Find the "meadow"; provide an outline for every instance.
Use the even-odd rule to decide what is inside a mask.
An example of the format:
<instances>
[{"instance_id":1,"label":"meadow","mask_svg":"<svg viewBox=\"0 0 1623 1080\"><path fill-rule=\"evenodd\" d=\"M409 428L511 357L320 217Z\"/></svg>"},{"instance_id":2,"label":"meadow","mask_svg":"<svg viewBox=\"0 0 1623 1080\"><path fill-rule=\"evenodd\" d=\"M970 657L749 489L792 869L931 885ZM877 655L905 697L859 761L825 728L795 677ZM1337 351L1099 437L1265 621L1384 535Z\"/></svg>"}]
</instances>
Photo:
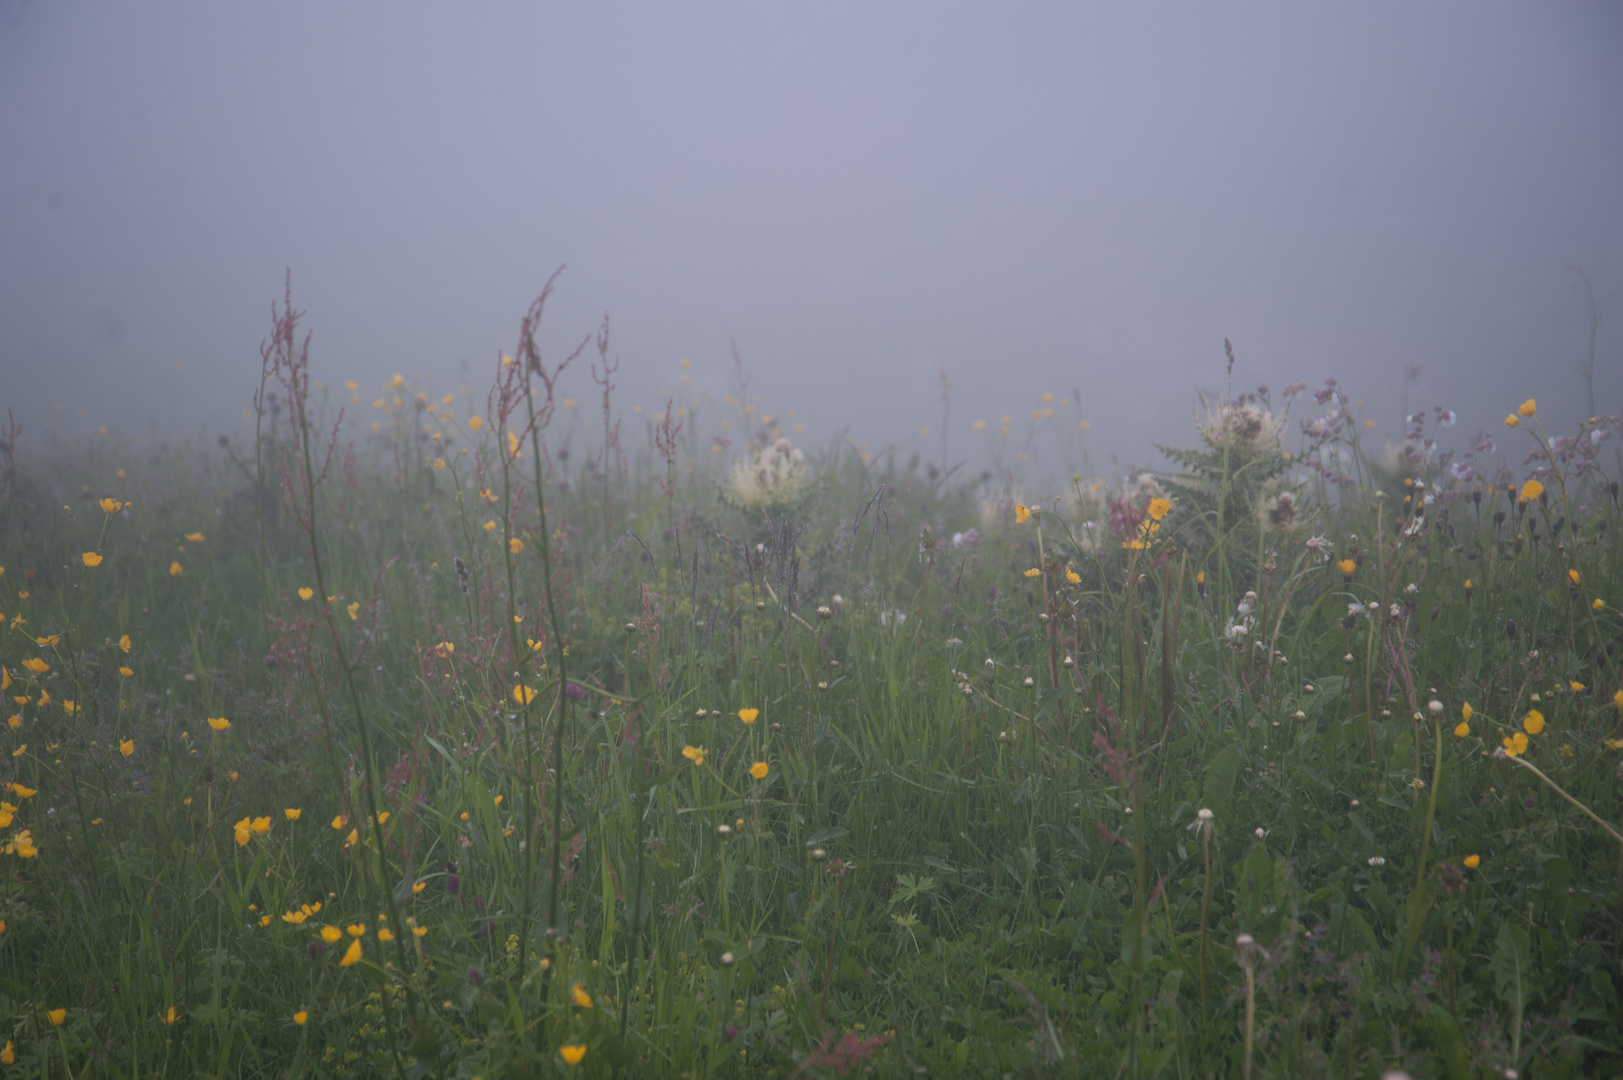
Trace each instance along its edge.
<instances>
[{"instance_id":1,"label":"meadow","mask_svg":"<svg viewBox=\"0 0 1623 1080\"><path fill-rule=\"evenodd\" d=\"M845 440L814 450L750 394L741 364L724 398L678 388L649 412L624 406L605 327L573 353L542 351L544 292L479 387L441 395L399 375L382 388L320 382L289 296L244 380L249 434L163 441L104 432L48 451L13 419L0 456L0 655L7 717L0 767L0 1077L787 1077L807 1076L1562 1077L1623 1075L1623 705L1617 415L1546 433L1535 396L1474 420L1430 407L1387 446L1341 384L1236 391L1196 399L1193 424L1168 423L1166 471L1093 475L1079 395L1038 397L1028 416L953 421L992 465L982 472ZM589 372L602 413L563 396Z\"/></svg>"}]
</instances>

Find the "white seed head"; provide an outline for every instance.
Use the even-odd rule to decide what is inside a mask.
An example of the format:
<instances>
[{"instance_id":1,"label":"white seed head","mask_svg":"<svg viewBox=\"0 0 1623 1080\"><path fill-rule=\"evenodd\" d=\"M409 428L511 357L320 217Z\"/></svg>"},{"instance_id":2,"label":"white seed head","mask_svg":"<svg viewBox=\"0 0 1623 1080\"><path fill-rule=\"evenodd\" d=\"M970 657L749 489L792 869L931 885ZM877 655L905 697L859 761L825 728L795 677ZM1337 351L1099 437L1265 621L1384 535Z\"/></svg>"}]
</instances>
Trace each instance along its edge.
<instances>
[{"instance_id":1,"label":"white seed head","mask_svg":"<svg viewBox=\"0 0 1623 1080\"><path fill-rule=\"evenodd\" d=\"M1034 686L1034 682L1033 678L1028 676L1023 681L1023 686L1027 688L1031 688Z\"/></svg>"},{"instance_id":2,"label":"white seed head","mask_svg":"<svg viewBox=\"0 0 1623 1080\"><path fill-rule=\"evenodd\" d=\"M1439 700L1434 698L1428 702L1427 708L1432 717L1439 717L1443 715L1445 711L1445 705Z\"/></svg>"}]
</instances>

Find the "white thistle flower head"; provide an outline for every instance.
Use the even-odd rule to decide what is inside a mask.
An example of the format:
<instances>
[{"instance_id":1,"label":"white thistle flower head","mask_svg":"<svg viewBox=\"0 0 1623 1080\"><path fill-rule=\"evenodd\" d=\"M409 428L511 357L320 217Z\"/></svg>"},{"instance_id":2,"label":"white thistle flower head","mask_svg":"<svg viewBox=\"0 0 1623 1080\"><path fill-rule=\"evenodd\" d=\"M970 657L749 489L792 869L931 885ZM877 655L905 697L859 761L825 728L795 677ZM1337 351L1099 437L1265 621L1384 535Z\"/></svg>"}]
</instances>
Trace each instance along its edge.
<instances>
[{"instance_id":1,"label":"white thistle flower head","mask_svg":"<svg viewBox=\"0 0 1623 1080\"><path fill-rule=\"evenodd\" d=\"M1200 434L1212 449L1221 451L1226 449L1232 457L1250 460L1279 456L1280 452L1280 438L1284 429L1283 420L1259 405L1222 403L1209 410L1199 425Z\"/></svg>"},{"instance_id":2,"label":"white thistle flower head","mask_svg":"<svg viewBox=\"0 0 1623 1080\"><path fill-rule=\"evenodd\" d=\"M812 479L812 471L803 453L786 438L779 438L759 454L753 463L735 462L731 478L732 494L744 508L752 510L786 506L798 500L806 491ZM757 553L764 553L764 545L757 544Z\"/></svg>"}]
</instances>

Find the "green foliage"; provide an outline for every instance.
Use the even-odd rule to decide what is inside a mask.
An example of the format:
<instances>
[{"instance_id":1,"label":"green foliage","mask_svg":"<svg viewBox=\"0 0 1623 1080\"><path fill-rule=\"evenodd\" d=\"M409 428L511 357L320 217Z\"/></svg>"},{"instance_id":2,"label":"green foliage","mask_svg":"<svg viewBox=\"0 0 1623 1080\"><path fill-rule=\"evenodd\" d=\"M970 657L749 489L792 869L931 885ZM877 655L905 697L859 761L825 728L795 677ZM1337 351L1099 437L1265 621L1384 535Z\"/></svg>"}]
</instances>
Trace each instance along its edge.
<instances>
[{"instance_id":1,"label":"green foliage","mask_svg":"<svg viewBox=\"0 0 1623 1080\"><path fill-rule=\"evenodd\" d=\"M509 404L474 427L446 403L415 408L409 387L386 387L377 434L344 427L311 498L300 486L304 429L265 410L257 445L151 448L101 443L23 465L0 529L8 706L0 890L0 1016L16 1059L6 1075L781 1076L871 1067L875 1075L1238 1075L1243 1068L1245 985L1234 943L1245 932L1258 943L1254 1075L1601 1075L1623 1070L1617 844L1540 778L1490 753L1520 730L1529 762L1605 821L1620 820L1617 603L1623 596L1616 502L1531 501L1507 530L1457 494L1405 535L1365 497L1302 508L1357 567L1349 578L1296 531L1264 527L1256 509L1294 477L1282 456L1169 450L1184 472L1160 531L1060 547L1052 513L1019 525L983 491L848 448L819 460L789 512L746 517L716 498L726 469L692 432L543 478L548 527L540 527L532 446L504 441L526 410L518 374L498 372ZM1211 809L1211 875L1195 822ZM311 399L316 440L335 420Z\"/></svg>"}]
</instances>

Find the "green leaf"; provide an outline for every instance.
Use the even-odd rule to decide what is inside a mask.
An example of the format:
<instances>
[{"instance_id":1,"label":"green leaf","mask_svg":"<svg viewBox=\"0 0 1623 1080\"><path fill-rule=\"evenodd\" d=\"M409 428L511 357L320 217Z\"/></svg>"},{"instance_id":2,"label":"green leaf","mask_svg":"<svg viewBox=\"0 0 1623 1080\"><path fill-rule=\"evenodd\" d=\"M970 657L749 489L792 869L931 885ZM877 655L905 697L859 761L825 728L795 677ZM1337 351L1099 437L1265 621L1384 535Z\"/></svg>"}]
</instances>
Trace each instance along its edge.
<instances>
[{"instance_id":1,"label":"green leaf","mask_svg":"<svg viewBox=\"0 0 1623 1080\"><path fill-rule=\"evenodd\" d=\"M1242 749L1240 742L1236 741L1221 749L1208 764L1202 792L1202 807L1212 810L1219 825L1226 825L1232 808L1233 793L1240 769Z\"/></svg>"}]
</instances>

